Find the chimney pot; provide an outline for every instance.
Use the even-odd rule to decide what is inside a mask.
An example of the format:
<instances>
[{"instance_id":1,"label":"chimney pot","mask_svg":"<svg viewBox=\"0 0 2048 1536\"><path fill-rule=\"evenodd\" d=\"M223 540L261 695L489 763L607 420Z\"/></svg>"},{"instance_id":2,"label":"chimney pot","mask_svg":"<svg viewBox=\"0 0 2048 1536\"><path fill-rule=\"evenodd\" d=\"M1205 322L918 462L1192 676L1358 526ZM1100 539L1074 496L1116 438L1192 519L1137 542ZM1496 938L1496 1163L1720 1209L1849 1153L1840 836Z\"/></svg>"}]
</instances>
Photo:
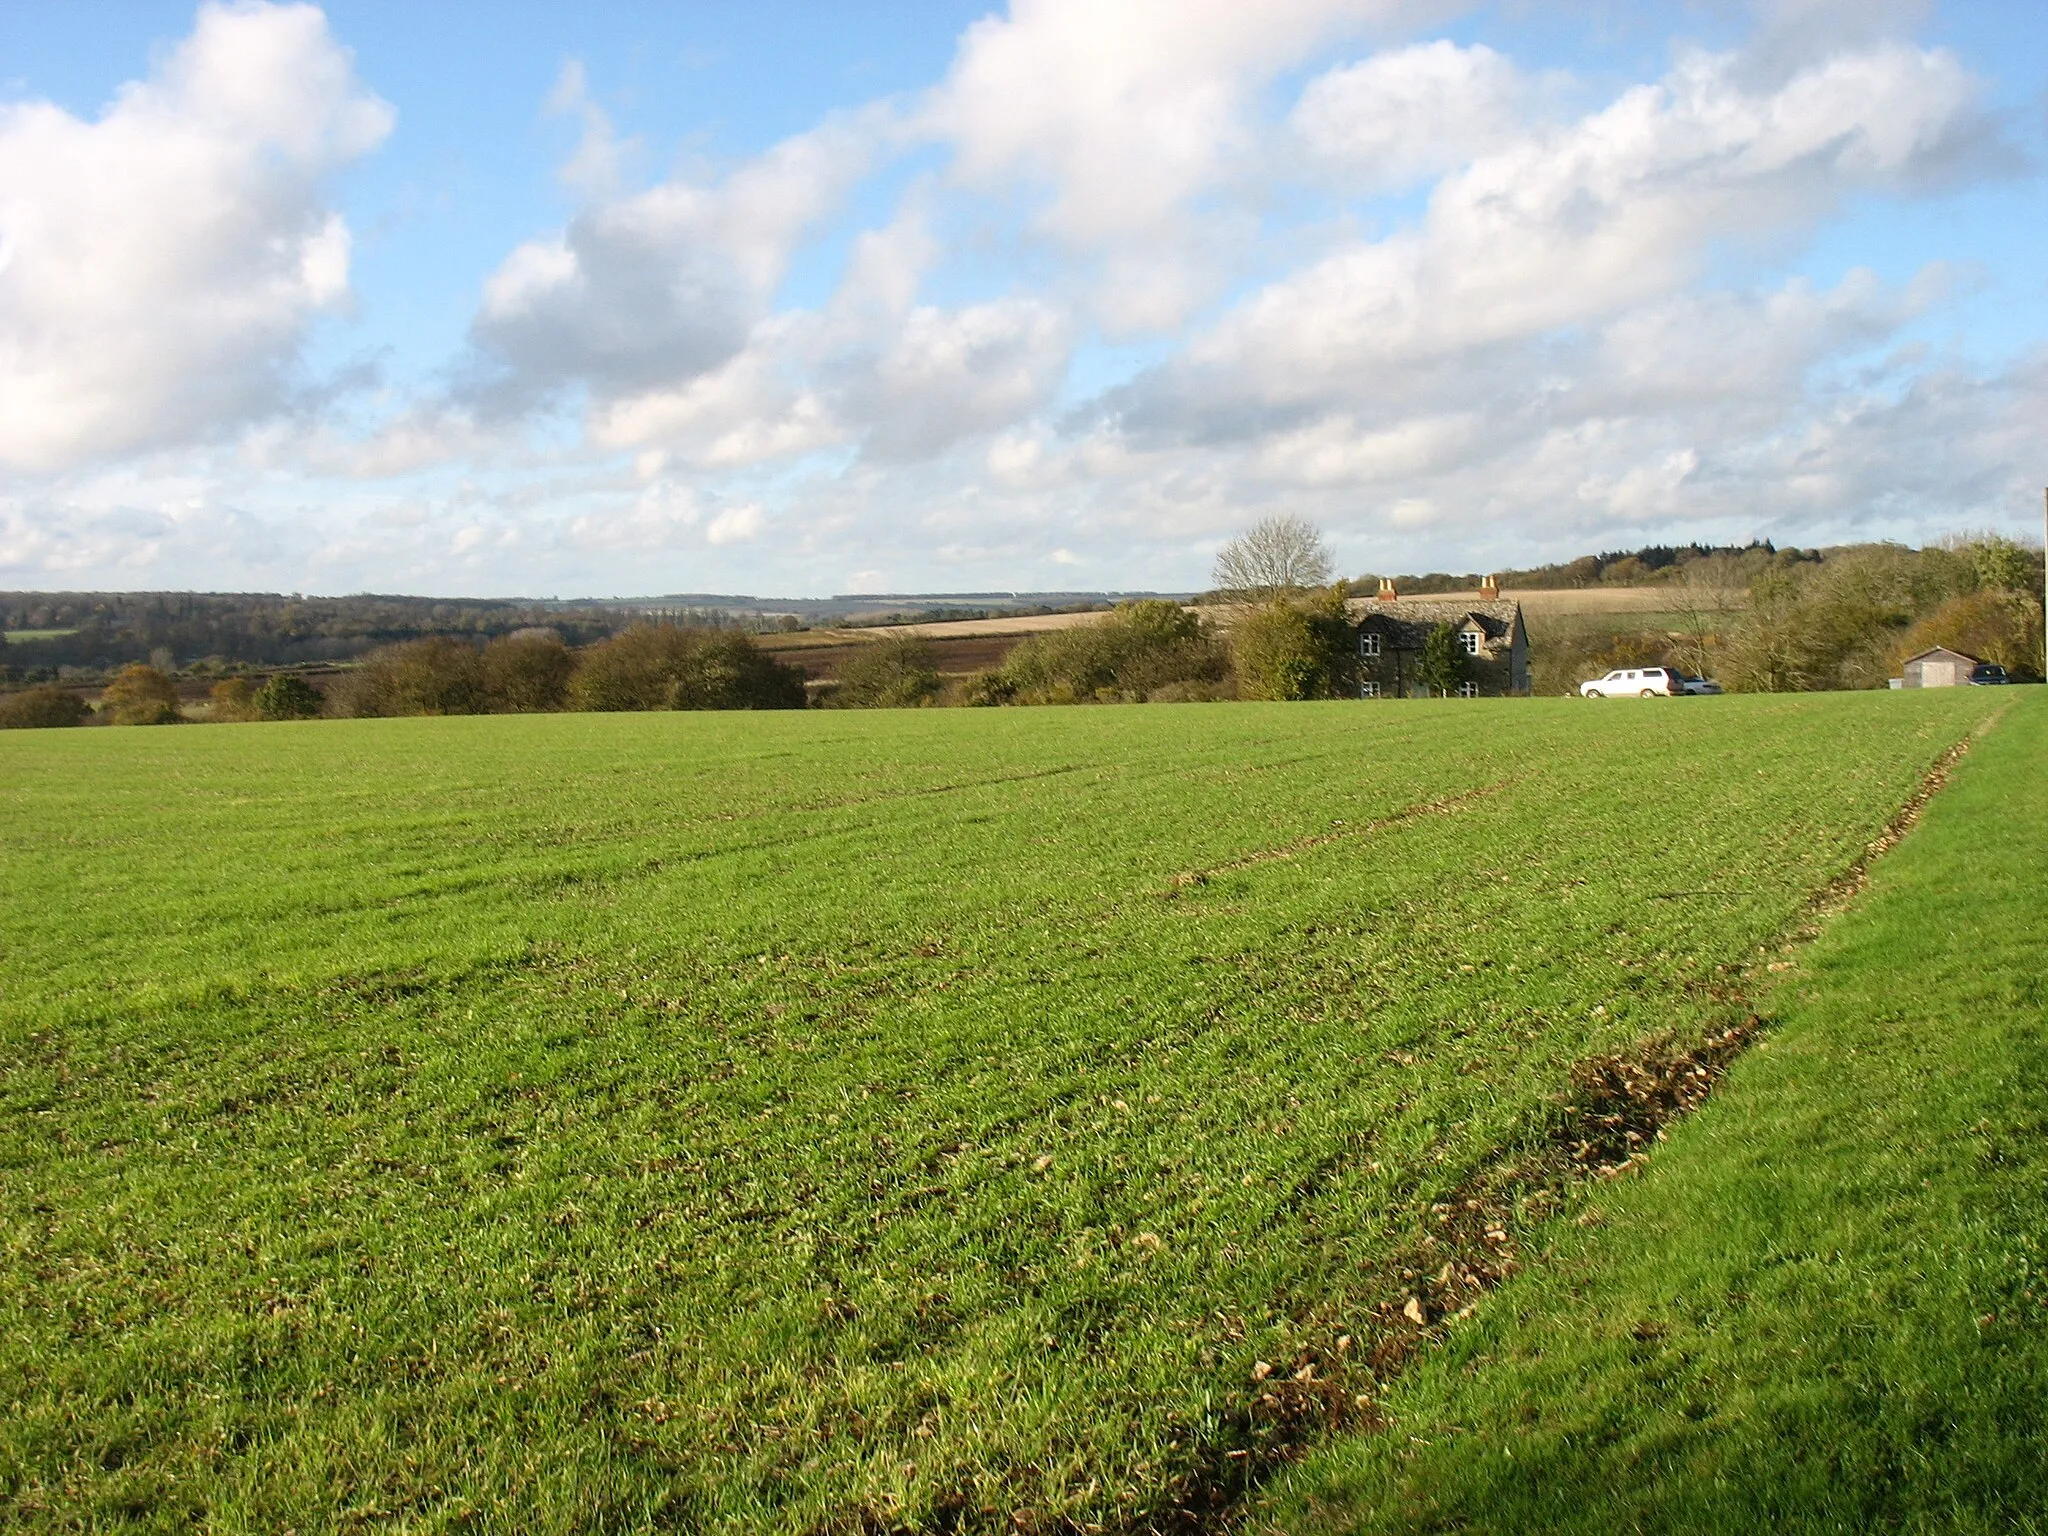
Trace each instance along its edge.
<instances>
[{"instance_id":1,"label":"chimney pot","mask_svg":"<svg viewBox=\"0 0 2048 1536\"><path fill-rule=\"evenodd\" d=\"M1398 595L1392 578L1382 576L1379 580L1378 601L1393 601L1397 599Z\"/></svg>"},{"instance_id":2,"label":"chimney pot","mask_svg":"<svg viewBox=\"0 0 2048 1536\"><path fill-rule=\"evenodd\" d=\"M1482 598L1493 599L1499 597L1499 587L1497 579L1494 575L1488 574L1484 579L1479 590Z\"/></svg>"}]
</instances>

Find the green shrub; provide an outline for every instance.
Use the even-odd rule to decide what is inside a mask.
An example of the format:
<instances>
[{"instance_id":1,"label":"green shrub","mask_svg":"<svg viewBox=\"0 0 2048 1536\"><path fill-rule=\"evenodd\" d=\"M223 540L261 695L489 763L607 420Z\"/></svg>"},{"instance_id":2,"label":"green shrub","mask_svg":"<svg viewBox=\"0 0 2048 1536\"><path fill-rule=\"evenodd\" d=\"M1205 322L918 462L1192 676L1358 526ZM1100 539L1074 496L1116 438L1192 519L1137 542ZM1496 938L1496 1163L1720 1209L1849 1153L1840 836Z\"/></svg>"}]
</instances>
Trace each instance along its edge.
<instances>
[{"instance_id":1,"label":"green shrub","mask_svg":"<svg viewBox=\"0 0 2048 1536\"><path fill-rule=\"evenodd\" d=\"M755 647L745 634L664 623L638 625L582 651L568 689L573 708L596 711L804 708L804 672L778 662Z\"/></svg>"},{"instance_id":2,"label":"green shrub","mask_svg":"<svg viewBox=\"0 0 2048 1536\"><path fill-rule=\"evenodd\" d=\"M500 712L517 713L558 711L565 706L576 660L556 631L542 629L518 632L492 641L483 654L483 685L491 707Z\"/></svg>"},{"instance_id":3,"label":"green shrub","mask_svg":"<svg viewBox=\"0 0 2048 1536\"><path fill-rule=\"evenodd\" d=\"M1355 690L1352 632L1340 590L1334 588L1303 599L1282 598L1240 610L1232 623L1230 638L1239 696L1247 699L1294 700L1347 696Z\"/></svg>"},{"instance_id":4,"label":"green shrub","mask_svg":"<svg viewBox=\"0 0 2048 1536\"><path fill-rule=\"evenodd\" d=\"M257 693L255 702L259 718L268 721L298 720L316 717L322 712L324 701L322 694L303 678L293 674L279 674L271 677Z\"/></svg>"},{"instance_id":5,"label":"green shrub","mask_svg":"<svg viewBox=\"0 0 2048 1536\"><path fill-rule=\"evenodd\" d=\"M43 685L0 697L0 729L71 727L81 725L90 714L89 706L76 695L51 685Z\"/></svg>"},{"instance_id":6,"label":"green shrub","mask_svg":"<svg viewBox=\"0 0 2048 1536\"><path fill-rule=\"evenodd\" d=\"M179 697L174 682L153 666L134 664L124 668L102 692L100 703L114 725L160 725L180 722Z\"/></svg>"},{"instance_id":7,"label":"green shrub","mask_svg":"<svg viewBox=\"0 0 2048 1536\"><path fill-rule=\"evenodd\" d=\"M1001 669L982 670L968 678L963 689L962 702L969 707L992 707L1015 702L1016 689Z\"/></svg>"},{"instance_id":8,"label":"green shrub","mask_svg":"<svg viewBox=\"0 0 2048 1536\"><path fill-rule=\"evenodd\" d=\"M1454 694L1467 675L1466 658L1459 645L1453 626L1447 622L1435 625L1426 637L1416 671L1417 680L1434 696L1449 696Z\"/></svg>"},{"instance_id":9,"label":"green shrub","mask_svg":"<svg viewBox=\"0 0 2048 1536\"><path fill-rule=\"evenodd\" d=\"M916 707L931 702L940 691L941 681L929 642L916 634L890 634L870 642L845 663L831 701L837 707L874 708Z\"/></svg>"},{"instance_id":10,"label":"green shrub","mask_svg":"<svg viewBox=\"0 0 2048 1536\"><path fill-rule=\"evenodd\" d=\"M1227 671L1227 656L1211 630L1198 616L1169 601L1152 599L1122 605L1098 622L1033 635L1011 652L998 672L999 682L969 684L969 701L1049 703L1143 700L1158 692L1194 684L1219 685Z\"/></svg>"}]
</instances>

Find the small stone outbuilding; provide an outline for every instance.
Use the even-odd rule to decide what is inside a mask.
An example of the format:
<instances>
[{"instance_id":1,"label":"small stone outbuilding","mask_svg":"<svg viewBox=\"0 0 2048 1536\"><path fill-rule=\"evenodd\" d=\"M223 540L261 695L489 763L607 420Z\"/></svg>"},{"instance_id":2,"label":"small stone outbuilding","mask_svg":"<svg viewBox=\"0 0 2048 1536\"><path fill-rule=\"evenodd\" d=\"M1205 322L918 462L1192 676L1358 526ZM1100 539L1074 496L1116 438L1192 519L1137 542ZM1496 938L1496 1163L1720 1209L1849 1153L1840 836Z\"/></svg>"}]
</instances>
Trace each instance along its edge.
<instances>
[{"instance_id":1,"label":"small stone outbuilding","mask_svg":"<svg viewBox=\"0 0 2048 1536\"><path fill-rule=\"evenodd\" d=\"M1968 684L1972 670L1979 664L1978 659L1944 647L1934 647L1907 659L1902 666L1902 687L1910 688L1963 686Z\"/></svg>"},{"instance_id":2,"label":"small stone outbuilding","mask_svg":"<svg viewBox=\"0 0 2048 1536\"><path fill-rule=\"evenodd\" d=\"M1478 597L1407 597L1396 594L1391 582L1383 580L1377 598L1351 600L1346 606L1354 626L1363 697L1411 697L1425 691L1417 676L1427 638L1438 626L1448 624L1463 655L1466 678L1460 692L1469 697L1523 695L1530 691L1528 637L1520 603L1500 596L1490 580Z\"/></svg>"}]
</instances>

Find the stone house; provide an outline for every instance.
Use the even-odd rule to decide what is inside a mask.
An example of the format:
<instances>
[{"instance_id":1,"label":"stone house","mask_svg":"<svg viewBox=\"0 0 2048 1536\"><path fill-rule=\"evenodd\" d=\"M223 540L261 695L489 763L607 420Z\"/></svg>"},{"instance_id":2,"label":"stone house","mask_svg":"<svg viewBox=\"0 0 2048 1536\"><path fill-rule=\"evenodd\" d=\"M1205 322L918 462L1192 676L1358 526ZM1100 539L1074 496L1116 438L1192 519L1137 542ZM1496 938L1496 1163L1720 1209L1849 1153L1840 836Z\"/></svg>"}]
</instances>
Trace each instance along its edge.
<instances>
[{"instance_id":1,"label":"stone house","mask_svg":"<svg viewBox=\"0 0 2048 1536\"><path fill-rule=\"evenodd\" d=\"M1978 664L1978 659L1944 647L1934 647L1907 659L1902 666L1902 687L1910 688L1960 686L1967 685L1972 671Z\"/></svg>"},{"instance_id":2,"label":"stone house","mask_svg":"<svg viewBox=\"0 0 2048 1536\"><path fill-rule=\"evenodd\" d=\"M1530 691L1528 636L1520 603L1502 596L1490 576L1476 597L1403 597L1383 578L1376 598L1351 600L1345 605L1353 626L1362 697L1411 697L1424 693L1418 674L1428 636L1440 625L1449 624L1464 661L1465 680L1458 692L1467 697L1525 695Z\"/></svg>"}]
</instances>

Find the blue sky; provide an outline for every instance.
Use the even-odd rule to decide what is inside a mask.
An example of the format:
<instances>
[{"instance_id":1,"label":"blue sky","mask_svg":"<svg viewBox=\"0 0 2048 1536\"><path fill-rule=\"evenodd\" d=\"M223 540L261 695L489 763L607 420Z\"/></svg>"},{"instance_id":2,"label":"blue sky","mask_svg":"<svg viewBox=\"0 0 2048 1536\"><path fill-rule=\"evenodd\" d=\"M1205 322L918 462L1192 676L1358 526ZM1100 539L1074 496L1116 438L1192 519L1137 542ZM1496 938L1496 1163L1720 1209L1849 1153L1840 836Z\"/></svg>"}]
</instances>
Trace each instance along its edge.
<instances>
[{"instance_id":1,"label":"blue sky","mask_svg":"<svg viewBox=\"0 0 2048 1536\"><path fill-rule=\"evenodd\" d=\"M1667 539L1924 540L1971 528L2038 529L2048 382L2047 17L2038 5L1809 0L1679 5L1457 5L1444 0L1030 0L1003 11L968 5L0 5L0 585L530 594L1200 586L1218 542L1271 511L1316 519L1348 569L1487 568Z\"/></svg>"}]
</instances>

